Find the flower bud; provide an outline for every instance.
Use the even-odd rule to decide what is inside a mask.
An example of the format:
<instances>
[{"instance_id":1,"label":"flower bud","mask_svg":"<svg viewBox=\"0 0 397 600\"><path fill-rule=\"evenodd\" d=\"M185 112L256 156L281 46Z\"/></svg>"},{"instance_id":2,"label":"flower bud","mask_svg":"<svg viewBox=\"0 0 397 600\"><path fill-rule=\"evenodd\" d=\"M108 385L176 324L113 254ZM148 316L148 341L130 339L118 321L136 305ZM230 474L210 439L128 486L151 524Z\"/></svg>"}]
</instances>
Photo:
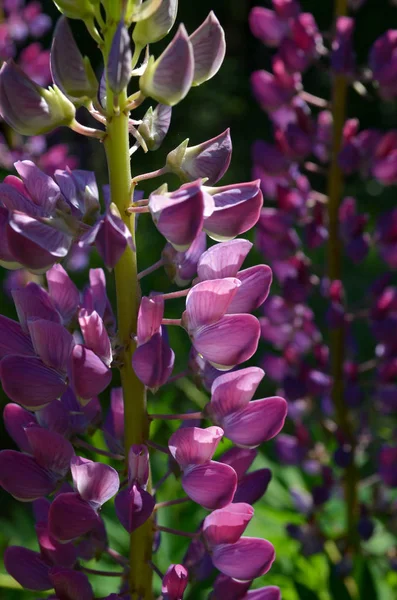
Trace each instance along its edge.
<instances>
[{"instance_id":1,"label":"flower bud","mask_svg":"<svg viewBox=\"0 0 397 600\"><path fill-rule=\"evenodd\" d=\"M169 600L182 600L184 592L186 588L188 581L188 571L182 565L178 565L172 564L168 569L163 579L162 586L162 594Z\"/></svg>"},{"instance_id":2,"label":"flower bud","mask_svg":"<svg viewBox=\"0 0 397 600\"><path fill-rule=\"evenodd\" d=\"M212 185L222 178L229 166L232 152L232 146L229 128L226 131L214 138L193 147L188 147L188 140L186 140L174 150L168 154L166 161L168 169L179 177L183 182L192 181L199 178L206 179L207 185Z\"/></svg>"},{"instance_id":3,"label":"flower bud","mask_svg":"<svg viewBox=\"0 0 397 600\"><path fill-rule=\"evenodd\" d=\"M127 0L123 2L126 7L125 21L129 23L133 22L137 22L148 19L157 11L162 3L162 0L148 0L144 1L140 0Z\"/></svg>"},{"instance_id":4,"label":"flower bud","mask_svg":"<svg viewBox=\"0 0 397 600\"><path fill-rule=\"evenodd\" d=\"M133 35L132 37L135 45L142 48L148 44L158 42L169 33L175 22L177 14L178 4L178 0L163 0L159 8L148 18L138 22L133 31Z\"/></svg>"},{"instance_id":5,"label":"flower bud","mask_svg":"<svg viewBox=\"0 0 397 600\"><path fill-rule=\"evenodd\" d=\"M95 14L93 4L95 3L90 0L54 0L54 2L60 12L64 14L68 18L85 20L88 18L93 18Z\"/></svg>"},{"instance_id":6,"label":"flower bud","mask_svg":"<svg viewBox=\"0 0 397 600\"><path fill-rule=\"evenodd\" d=\"M193 49L183 23L179 28L175 37L156 61L152 55L144 73L141 77L139 82L141 90L145 96L149 96L166 105L173 106L180 102L187 94L193 82L194 66L194 60Z\"/></svg>"},{"instance_id":7,"label":"flower bud","mask_svg":"<svg viewBox=\"0 0 397 600\"><path fill-rule=\"evenodd\" d=\"M98 83L90 63L88 57L83 58L78 48L67 20L65 17L61 17L57 23L54 35L51 51L51 71L53 80L63 93L68 96L74 101L79 100L84 103L89 99L94 99L97 93Z\"/></svg>"},{"instance_id":8,"label":"flower bud","mask_svg":"<svg viewBox=\"0 0 397 600\"><path fill-rule=\"evenodd\" d=\"M24 135L36 135L48 132L62 125L69 125L75 117L75 107L61 92L57 87L45 89L30 80L17 65L11 61L3 65L0 71L0 102L3 119L18 133Z\"/></svg>"},{"instance_id":9,"label":"flower bud","mask_svg":"<svg viewBox=\"0 0 397 600\"><path fill-rule=\"evenodd\" d=\"M149 150L153 151L158 149L162 143L168 131L170 125L172 109L168 106L162 104L158 104L154 111L150 106L144 117L137 131L141 134L145 141Z\"/></svg>"},{"instance_id":10,"label":"flower bud","mask_svg":"<svg viewBox=\"0 0 397 600\"><path fill-rule=\"evenodd\" d=\"M109 54L107 65L107 80L110 88L114 94L120 94L123 89L126 88L129 82L131 74L131 60L132 60L129 36L127 28L125 26L123 21L120 21L113 38Z\"/></svg>"},{"instance_id":11,"label":"flower bud","mask_svg":"<svg viewBox=\"0 0 397 600\"><path fill-rule=\"evenodd\" d=\"M218 71L224 59L226 50L225 35L221 25L212 10L206 19L202 24L189 38L193 47L194 61L194 72L193 85L197 86L212 78Z\"/></svg>"}]
</instances>

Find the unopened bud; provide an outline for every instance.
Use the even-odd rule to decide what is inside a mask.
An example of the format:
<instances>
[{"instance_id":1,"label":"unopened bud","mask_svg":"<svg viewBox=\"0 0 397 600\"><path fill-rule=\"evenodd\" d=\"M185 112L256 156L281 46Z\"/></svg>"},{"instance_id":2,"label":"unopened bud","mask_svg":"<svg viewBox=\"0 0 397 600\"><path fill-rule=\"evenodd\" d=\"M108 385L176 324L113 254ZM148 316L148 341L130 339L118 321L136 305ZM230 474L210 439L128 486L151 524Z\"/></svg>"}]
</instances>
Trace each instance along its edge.
<instances>
[{"instance_id":1,"label":"unopened bud","mask_svg":"<svg viewBox=\"0 0 397 600\"><path fill-rule=\"evenodd\" d=\"M133 40L136 45L142 48L148 44L158 42L169 33L176 20L178 5L178 0L163 0L159 8L147 19L138 22L133 31Z\"/></svg>"},{"instance_id":2,"label":"unopened bud","mask_svg":"<svg viewBox=\"0 0 397 600\"><path fill-rule=\"evenodd\" d=\"M153 151L158 149L162 143L168 131L170 125L172 109L168 106L160 104L153 110L151 106L146 113L138 130L146 142L148 149Z\"/></svg>"}]
</instances>

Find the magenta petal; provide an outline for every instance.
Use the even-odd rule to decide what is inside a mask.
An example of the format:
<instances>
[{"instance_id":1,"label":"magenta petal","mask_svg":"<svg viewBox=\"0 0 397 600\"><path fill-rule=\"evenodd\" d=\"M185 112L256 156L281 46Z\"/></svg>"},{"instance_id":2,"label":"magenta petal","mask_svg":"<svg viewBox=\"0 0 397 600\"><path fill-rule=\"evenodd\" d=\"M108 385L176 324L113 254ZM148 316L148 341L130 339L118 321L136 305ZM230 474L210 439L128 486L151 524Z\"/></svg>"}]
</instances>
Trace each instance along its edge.
<instances>
[{"instance_id":1,"label":"magenta petal","mask_svg":"<svg viewBox=\"0 0 397 600\"><path fill-rule=\"evenodd\" d=\"M23 331L19 323L4 316L0 314L0 359L9 354L13 354L29 356L34 356L34 352L32 344L28 336Z\"/></svg>"},{"instance_id":2,"label":"magenta petal","mask_svg":"<svg viewBox=\"0 0 397 600\"><path fill-rule=\"evenodd\" d=\"M152 513L155 505L155 499L151 494L140 487L134 484L131 488L123 490L116 495L115 502L115 508L117 516L124 528L130 533L135 530L148 520Z\"/></svg>"},{"instance_id":3,"label":"magenta petal","mask_svg":"<svg viewBox=\"0 0 397 600\"><path fill-rule=\"evenodd\" d=\"M38 553L23 547L11 546L5 550L4 557L4 562L7 572L24 588L36 591L46 591L53 587L49 577L49 567Z\"/></svg>"},{"instance_id":4,"label":"magenta petal","mask_svg":"<svg viewBox=\"0 0 397 600\"><path fill-rule=\"evenodd\" d=\"M201 282L194 286L189 292L186 299L186 312L184 316L189 331L193 331L202 326L217 322L226 312L240 285L241 285L238 279L230 277L228 278L209 280Z\"/></svg>"},{"instance_id":5,"label":"magenta petal","mask_svg":"<svg viewBox=\"0 0 397 600\"><path fill-rule=\"evenodd\" d=\"M119 477L117 471L113 468L107 465L84 459L78 456L74 456L71 460L71 470L74 484L82 499L91 504L94 508L98 508L117 493L119 486Z\"/></svg>"},{"instance_id":6,"label":"magenta petal","mask_svg":"<svg viewBox=\"0 0 397 600\"><path fill-rule=\"evenodd\" d=\"M65 323L69 322L77 311L80 301L80 297L78 289L69 277L64 268L61 265L57 264L47 271L46 276L49 293L57 310L61 315Z\"/></svg>"},{"instance_id":7,"label":"magenta petal","mask_svg":"<svg viewBox=\"0 0 397 600\"><path fill-rule=\"evenodd\" d=\"M288 410L287 403L283 398L277 397L263 399L250 402L246 407L236 412L225 417L222 421L226 436L233 441L236 445L246 447L255 447L275 437L282 429Z\"/></svg>"},{"instance_id":8,"label":"magenta petal","mask_svg":"<svg viewBox=\"0 0 397 600\"><path fill-rule=\"evenodd\" d=\"M193 338L193 344L197 352L200 354L216 368L230 368L251 358L256 351L260 336L260 325L258 320L253 315L227 315L215 324L204 326L196 331Z\"/></svg>"},{"instance_id":9,"label":"magenta petal","mask_svg":"<svg viewBox=\"0 0 397 600\"><path fill-rule=\"evenodd\" d=\"M224 574L240 580L251 580L264 574L270 569L275 557L275 553L274 548L271 543L266 540L257 538L244 537L233 544L223 544L215 548L212 555L212 559L215 567Z\"/></svg>"},{"instance_id":10,"label":"magenta petal","mask_svg":"<svg viewBox=\"0 0 397 600\"><path fill-rule=\"evenodd\" d=\"M38 464L31 456L12 450L5 450L0 452L0 485L9 493L17 499L23 501L33 501L54 491L57 483L55 478Z\"/></svg>"},{"instance_id":11,"label":"magenta petal","mask_svg":"<svg viewBox=\"0 0 397 600\"><path fill-rule=\"evenodd\" d=\"M96 237L96 247L104 262L108 268L114 268L120 259L128 245L133 246L131 234L119 215L112 211L112 205L108 210L98 230Z\"/></svg>"},{"instance_id":12,"label":"magenta petal","mask_svg":"<svg viewBox=\"0 0 397 600\"><path fill-rule=\"evenodd\" d=\"M190 465L196 465L205 463L211 459L223 435L223 430L219 427L209 427L205 429L194 427L182 427L171 435L168 445L171 453L182 469Z\"/></svg>"},{"instance_id":13,"label":"magenta petal","mask_svg":"<svg viewBox=\"0 0 397 600\"><path fill-rule=\"evenodd\" d=\"M50 535L61 542L68 542L81 536L89 532L97 526L100 519L95 510L76 493L70 492L59 494L54 500L50 507L49 518L48 522Z\"/></svg>"},{"instance_id":14,"label":"magenta petal","mask_svg":"<svg viewBox=\"0 0 397 600\"><path fill-rule=\"evenodd\" d=\"M236 276L242 283L227 310L227 314L245 313L249 313L261 306L268 296L272 280L272 271L270 267L266 265L257 265L248 269L239 272Z\"/></svg>"},{"instance_id":15,"label":"magenta petal","mask_svg":"<svg viewBox=\"0 0 397 600\"><path fill-rule=\"evenodd\" d=\"M214 511L204 519L203 526L203 533L208 544L213 547L222 544L233 544L238 541L246 529L254 514L254 510L249 504L243 503L233 503L226 507Z\"/></svg>"},{"instance_id":16,"label":"magenta petal","mask_svg":"<svg viewBox=\"0 0 397 600\"><path fill-rule=\"evenodd\" d=\"M288 30L288 21L280 18L275 12L263 7L254 7L251 11L249 17L249 22L251 30L254 36L260 39L266 46L277 47L281 42Z\"/></svg>"},{"instance_id":17,"label":"magenta petal","mask_svg":"<svg viewBox=\"0 0 397 600\"><path fill-rule=\"evenodd\" d=\"M47 430L37 426L33 426L26 429L26 435L32 450L33 457L40 466L49 471L56 473L58 476L63 477L68 473L71 459L74 455L74 449L70 442L61 435L55 432Z\"/></svg>"},{"instance_id":18,"label":"magenta petal","mask_svg":"<svg viewBox=\"0 0 397 600\"><path fill-rule=\"evenodd\" d=\"M37 425L37 421L34 415L17 404L9 403L5 407L3 413L3 418L6 429L11 438L12 438L22 451L31 453L31 447L26 435L25 428L31 425Z\"/></svg>"},{"instance_id":19,"label":"magenta petal","mask_svg":"<svg viewBox=\"0 0 397 600\"><path fill-rule=\"evenodd\" d=\"M170 347L165 337L157 332L151 339L138 347L135 351L132 358L132 365L135 372L138 377L142 382L146 386L152 390L155 390L166 383L173 370L175 355L173 351Z\"/></svg>"},{"instance_id":20,"label":"magenta petal","mask_svg":"<svg viewBox=\"0 0 397 600\"><path fill-rule=\"evenodd\" d=\"M110 366L112 359L112 350L110 340L102 319L96 311L90 313L85 309L81 309L79 316L79 323L84 339L85 345L98 355L106 365Z\"/></svg>"},{"instance_id":21,"label":"magenta petal","mask_svg":"<svg viewBox=\"0 0 397 600\"><path fill-rule=\"evenodd\" d=\"M73 387L77 395L84 400L88 400L102 392L109 384L112 376L111 371L93 351L82 345L76 345L73 349L72 357L71 378L73 383Z\"/></svg>"},{"instance_id":22,"label":"magenta petal","mask_svg":"<svg viewBox=\"0 0 397 600\"><path fill-rule=\"evenodd\" d=\"M28 326L34 348L37 354L42 360L48 366L66 373L69 360L74 343L73 336L60 324L50 321L37 318L28 321Z\"/></svg>"},{"instance_id":23,"label":"magenta petal","mask_svg":"<svg viewBox=\"0 0 397 600\"><path fill-rule=\"evenodd\" d=\"M216 378L211 388L211 401L207 408L214 417L220 419L229 414L231 414L247 405L254 395L258 386L265 374L263 370L257 367L250 367L224 374Z\"/></svg>"},{"instance_id":24,"label":"magenta petal","mask_svg":"<svg viewBox=\"0 0 397 600\"><path fill-rule=\"evenodd\" d=\"M229 600L241 600L242 597L249 588L251 584L251 581L246 582L238 581L234 579L220 573L215 580L213 589L214 593L214 600L221 600L226 597Z\"/></svg>"},{"instance_id":25,"label":"magenta petal","mask_svg":"<svg viewBox=\"0 0 397 600\"><path fill-rule=\"evenodd\" d=\"M61 567L54 567L49 571L49 576L53 584L57 597L63 600L93 600L93 591L86 574L81 572Z\"/></svg>"},{"instance_id":26,"label":"magenta petal","mask_svg":"<svg viewBox=\"0 0 397 600\"><path fill-rule=\"evenodd\" d=\"M183 565L177 564L178 565L172 564L168 569L162 580L162 596L168 600L181 600L188 583L188 571Z\"/></svg>"},{"instance_id":27,"label":"magenta petal","mask_svg":"<svg viewBox=\"0 0 397 600\"><path fill-rule=\"evenodd\" d=\"M281 591L278 587L274 586L268 586L254 590L249 591L241 600L281 600Z\"/></svg>"},{"instance_id":28,"label":"magenta petal","mask_svg":"<svg viewBox=\"0 0 397 600\"><path fill-rule=\"evenodd\" d=\"M111 393L110 408L104 423L103 429L106 442L111 452L118 453L122 453L124 450L124 446L123 442L124 438L124 410L123 391L121 387L117 388L112 388Z\"/></svg>"},{"instance_id":29,"label":"magenta petal","mask_svg":"<svg viewBox=\"0 0 397 600\"><path fill-rule=\"evenodd\" d=\"M219 460L221 462L230 465L236 472L239 481L242 479L246 472L252 464L257 455L257 451L253 449L248 449L234 447L223 453Z\"/></svg>"},{"instance_id":30,"label":"magenta petal","mask_svg":"<svg viewBox=\"0 0 397 600\"><path fill-rule=\"evenodd\" d=\"M161 323L164 313L164 299L159 295L154 295L150 297L143 296L139 306L138 317L137 335L139 344L142 344L150 339L154 334L159 332L161 327Z\"/></svg>"},{"instance_id":31,"label":"magenta petal","mask_svg":"<svg viewBox=\"0 0 397 600\"><path fill-rule=\"evenodd\" d=\"M271 470L265 468L247 474L240 480L234 497L233 502L244 502L252 505L262 497L266 491L272 476Z\"/></svg>"},{"instance_id":32,"label":"magenta petal","mask_svg":"<svg viewBox=\"0 0 397 600\"><path fill-rule=\"evenodd\" d=\"M37 523L35 528L41 553L43 557L52 564L67 567L73 567L77 559L77 551L75 547L72 543L62 544L53 539L49 534L47 523Z\"/></svg>"},{"instance_id":33,"label":"magenta petal","mask_svg":"<svg viewBox=\"0 0 397 600\"><path fill-rule=\"evenodd\" d=\"M0 363L0 376L5 393L14 401L32 410L40 408L62 395L66 388L66 383L60 374L54 370L46 367L39 358L19 356L6 356Z\"/></svg>"},{"instance_id":34,"label":"magenta petal","mask_svg":"<svg viewBox=\"0 0 397 600\"><path fill-rule=\"evenodd\" d=\"M212 461L210 461L204 464L190 467L184 473L182 479L182 486L186 493L193 501L207 509L212 510L224 507L232 501L237 485L237 477L235 471L228 465Z\"/></svg>"},{"instance_id":35,"label":"magenta petal","mask_svg":"<svg viewBox=\"0 0 397 600\"><path fill-rule=\"evenodd\" d=\"M237 239L226 242L220 243L212 246L202 254L197 266L197 272L198 278L202 281L210 279L216 279L228 277L236 277L239 270L250 250L253 244L247 240L243 239Z\"/></svg>"},{"instance_id":36,"label":"magenta petal","mask_svg":"<svg viewBox=\"0 0 397 600\"><path fill-rule=\"evenodd\" d=\"M32 318L38 318L43 319L57 323L61 323L60 314L56 311L49 295L45 290L35 283L32 282L22 288L13 289L12 294L19 320L23 329L27 332L27 321Z\"/></svg>"}]
</instances>

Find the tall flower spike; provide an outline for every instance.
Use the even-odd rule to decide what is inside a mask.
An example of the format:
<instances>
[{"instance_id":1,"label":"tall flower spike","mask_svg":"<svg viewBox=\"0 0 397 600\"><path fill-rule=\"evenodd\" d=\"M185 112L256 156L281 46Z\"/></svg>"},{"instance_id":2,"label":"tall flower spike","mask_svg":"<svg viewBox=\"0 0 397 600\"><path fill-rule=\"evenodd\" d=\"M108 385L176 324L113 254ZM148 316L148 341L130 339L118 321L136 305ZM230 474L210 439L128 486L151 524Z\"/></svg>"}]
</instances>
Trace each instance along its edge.
<instances>
[{"instance_id":1,"label":"tall flower spike","mask_svg":"<svg viewBox=\"0 0 397 600\"><path fill-rule=\"evenodd\" d=\"M19 67L11 61L4 64L0 71L0 100L2 115L5 120L14 130L23 135L36 135L49 132L59 126L71 124L75 116L75 107L61 92L58 88L44 89L29 79Z\"/></svg>"},{"instance_id":2,"label":"tall flower spike","mask_svg":"<svg viewBox=\"0 0 397 600\"><path fill-rule=\"evenodd\" d=\"M134 28L132 38L135 44L140 48L144 48L147 44L151 44L159 41L169 33L175 22L177 14L178 4L178 0L162 0L160 7L147 19L142 20L137 23Z\"/></svg>"},{"instance_id":3,"label":"tall flower spike","mask_svg":"<svg viewBox=\"0 0 397 600\"><path fill-rule=\"evenodd\" d=\"M194 60L193 49L186 31L185 27L181 24L176 35L172 41L157 60L151 57L144 73L139 80L140 88L144 95L151 97L160 102L169 106L173 106L181 101L188 93L193 81L194 69Z\"/></svg>"}]
</instances>

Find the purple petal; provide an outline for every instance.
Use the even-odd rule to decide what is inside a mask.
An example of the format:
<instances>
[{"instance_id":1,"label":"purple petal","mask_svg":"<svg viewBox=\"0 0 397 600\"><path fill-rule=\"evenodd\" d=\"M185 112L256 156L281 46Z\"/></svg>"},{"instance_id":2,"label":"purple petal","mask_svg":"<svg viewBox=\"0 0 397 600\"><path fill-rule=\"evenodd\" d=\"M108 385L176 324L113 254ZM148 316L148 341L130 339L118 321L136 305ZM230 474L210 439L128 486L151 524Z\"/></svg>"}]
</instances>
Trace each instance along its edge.
<instances>
[{"instance_id":1,"label":"purple petal","mask_svg":"<svg viewBox=\"0 0 397 600\"><path fill-rule=\"evenodd\" d=\"M107 414L103 428L106 442L110 450L115 453L122 453L124 449L123 439L124 441L124 408L123 391L121 387L111 389L111 396L109 412Z\"/></svg>"},{"instance_id":2,"label":"purple petal","mask_svg":"<svg viewBox=\"0 0 397 600\"><path fill-rule=\"evenodd\" d=\"M107 81L110 88L114 94L118 95L126 88L131 77L131 64L132 58L131 51L130 38L128 30L124 24L123 18L118 25L113 37L107 61Z\"/></svg>"},{"instance_id":3,"label":"purple petal","mask_svg":"<svg viewBox=\"0 0 397 600\"><path fill-rule=\"evenodd\" d=\"M69 412L63 402L58 400L53 400L51 403L36 412L37 419L40 426L55 432L65 437L69 437L74 432L71 426ZM80 412L81 407L77 407Z\"/></svg>"},{"instance_id":4,"label":"purple petal","mask_svg":"<svg viewBox=\"0 0 397 600\"><path fill-rule=\"evenodd\" d=\"M68 542L81 536L92 530L98 523L100 519L95 510L88 503L81 499L78 493L62 493L57 496L52 503L49 514L49 531L51 536L62 542Z\"/></svg>"},{"instance_id":5,"label":"purple petal","mask_svg":"<svg viewBox=\"0 0 397 600\"><path fill-rule=\"evenodd\" d=\"M241 267L253 244L247 240L243 239L238 239L227 242L216 244L203 253L197 265L197 272L198 278L202 281L212 279L216 279L228 277L236 277L238 272Z\"/></svg>"},{"instance_id":6,"label":"purple petal","mask_svg":"<svg viewBox=\"0 0 397 600\"><path fill-rule=\"evenodd\" d=\"M211 402L208 407L209 411L218 418L222 418L228 414L231 414L247 405L254 395L265 374L263 370L257 367L250 367L229 373L226 373L216 378L211 389Z\"/></svg>"},{"instance_id":7,"label":"purple petal","mask_svg":"<svg viewBox=\"0 0 397 600\"><path fill-rule=\"evenodd\" d=\"M282 429L288 410L287 402L283 398L277 397L273 397L250 402L245 408L225 417L222 422L225 432L225 436L229 437L236 445L246 447L255 447L266 441L276 436Z\"/></svg>"},{"instance_id":8,"label":"purple petal","mask_svg":"<svg viewBox=\"0 0 397 600\"><path fill-rule=\"evenodd\" d=\"M46 277L50 296L57 310L62 317L63 321L67 323L71 320L76 313L80 302L80 297L78 289L69 277L62 265L56 264L46 273Z\"/></svg>"},{"instance_id":9,"label":"purple petal","mask_svg":"<svg viewBox=\"0 0 397 600\"><path fill-rule=\"evenodd\" d=\"M233 447L221 455L219 461L223 463L227 464L233 468L236 472L239 483L255 459L257 455L257 451L253 449L249 449Z\"/></svg>"},{"instance_id":10,"label":"purple petal","mask_svg":"<svg viewBox=\"0 0 397 600\"><path fill-rule=\"evenodd\" d=\"M112 376L111 371L93 351L81 345L76 345L73 349L72 358L71 377L75 393L84 400L88 400L102 392L109 384Z\"/></svg>"},{"instance_id":11,"label":"purple petal","mask_svg":"<svg viewBox=\"0 0 397 600\"><path fill-rule=\"evenodd\" d=\"M23 161L18 161L14 164L15 168L22 179L25 187L33 201L37 205L43 208L43 209L47 215L51 215L55 207L57 201L60 195L60 189L53 179L44 173L30 160L25 160Z\"/></svg>"},{"instance_id":12,"label":"purple petal","mask_svg":"<svg viewBox=\"0 0 397 600\"><path fill-rule=\"evenodd\" d=\"M31 216L44 216L44 210L30 199L27 194L25 187L19 178L12 176L7 176L4 183L0 183L0 202L7 208L9 212L16 211L27 214Z\"/></svg>"},{"instance_id":13,"label":"purple petal","mask_svg":"<svg viewBox=\"0 0 397 600\"><path fill-rule=\"evenodd\" d=\"M229 600L241 600L243 594L250 588L251 582L244 582L235 580L220 573L215 580L213 589L214 593L214 600L221 600L226 597Z\"/></svg>"},{"instance_id":14,"label":"purple petal","mask_svg":"<svg viewBox=\"0 0 397 600\"><path fill-rule=\"evenodd\" d=\"M192 243L188 250L184 252L177 252L171 244L167 243L162 253L162 257L165 262L165 270L170 280L180 287L186 287L194 277L197 271L197 263L200 257L206 249L206 234L202 230Z\"/></svg>"},{"instance_id":15,"label":"purple petal","mask_svg":"<svg viewBox=\"0 0 397 600\"><path fill-rule=\"evenodd\" d=\"M57 565L65 567L73 567L77 559L77 551L74 545L70 543L66 544L62 544L53 539L49 534L48 525L44 522L37 524L35 528L41 553L44 559L54 565Z\"/></svg>"},{"instance_id":16,"label":"purple petal","mask_svg":"<svg viewBox=\"0 0 397 600\"><path fill-rule=\"evenodd\" d=\"M20 324L0 314L0 359L9 354L13 354L29 356L34 356L34 352L33 347L29 338L23 331Z\"/></svg>"},{"instance_id":17,"label":"purple petal","mask_svg":"<svg viewBox=\"0 0 397 600\"><path fill-rule=\"evenodd\" d=\"M59 313L55 310L50 297L45 290L35 283L31 282L23 288L13 289L11 293L14 301L20 323L24 330L28 332L27 321L31 318L39 318L58 323L61 321Z\"/></svg>"},{"instance_id":18,"label":"purple petal","mask_svg":"<svg viewBox=\"0 0 397 600\"><path fill-rule=\"evenodd\" d=\"M241 600L281 600L281 591L279 587L273 586L268 586L254 590L249 591Z\"/></svg>"},{"instance_id":19,"label":"purple petal","mask_svg":"<svg viewBox=\"0 0 397 600\"><path fill-rule=\"evenodd\" d=\"M4 424L8 433L22 451L31 453L31 448L24 429L31 425L38 425L34 415L15 403L7 403L4 409L3 416Z\"/></svg>"},{"instance_id":20,"label":"purple petal","mask_svg":"<svg viewBox=\"0 0 397 600\"><path fill-rule=\"evenodd\" d=\"M84 339L85 345L93 351L96 355L100 357L105 364L109 367L112 361L112 350L110 340L102 319L96 311L89 313L85 309L81 309L79 316L79 323Z\"/></svg>"},{"instance_id":21,"label":"purple petal","mask_svg":"<svg viewBox=\"0 0 397 600\"><path fill-rule=\"evenodd\" d=\"M221 179L228 169L231 160L232 150L232 144L230 136L230 130L228 129L217 136L193 147L187 147L183 155L180 158L181 147L178 147L167 156L167 164L171 171L175 172L182 180L189 181L206 178L206 185L212 185ZM208 215L205 210L204 218L209 217L212 213L214 208L210 198L207 198L211 208Z\"/></svg>"},{"instance_id":22,"label":"purple petal","mask_svg":"<svg viewBox=\"0 0 397 600\"><path fill-rule=\"evenodd\" d=\"M253 315L226 315L221 320L214 324L201 327L195 334L193 338L193 343L196 350L200 354L214 366L228 369L251 358L256 351L260 336L260 327L259 322Z\"/></svg>"},{"instance_id":23,"label":"purple petal","mask_svg":"<svg viewBox=\"0 0 397 600\"><path fill-rule=\"evenodd\" d=\"M89 503L97 509L116 494L119 488L119 477L117 471L108 465L93 462L78 456L74 456L71 460L71 470L74 484L82 499Z\"/></svg>"},{"instance_id":24,"label":"purple petal","mask_svg":"<svg viewBox=\"0 0 397 600\"><path fill-rule=\"evenodd\" d=\"M227 310L227 314L245 313L249 313L255 310L262 305L268 296L272 280L272 271L270 267L266 265L257 265L239 272L236 276L241 283L241 285Z\"/></svg>"},{"instance_id":25,"label":"purple petal","mask_svg":"<svg viewBox=\"0 0 397 600\"><path fill-rule=\"evenodd\" d=\"M144 385L154 391L166 383L172 372L174 364L175 356L174 352L170 347L166 338L160 333L156 333L151 339L137 348L134 353L132 359L132 365L135 372L138 377Z\"/></svg>"},{"instance_id":26,"label":"purple petal","mask_svg":"<svg viewBox=\"0 0 397 600\"><path fill-rule=\"evenodd\" d=\"M11 546L5 549L4 558L4 563L7 571L23 588L38 591L46 591L53 587L49 577L49 567L41 557L39 553L33 551L23 547Z\"/></svg>"},{"instance_id":27,"label":"purple petal","mask_svg":"<svg viewBox=\"0 0 397 600\"><path fill-rule=\"evenodd\" d=\"M21 501L33 501L52 492L56 488L57 482L55 478L38 464L32 457L13 450L5 450L0 452L0 485L9 493L17 499Z\"/></svg>"},{"instance_id":28,"label":"purple petal","mask_svg":"<svg viewBox=\"0 0 397 600\"><path fill-rule=\"evenodd\" d=\"M74 449L70 442L59 434L42 428L38 426L32 426L26 429L26 436L31 447L33 456L39 466L47 470L56 474L60 477L64 477L68 473L71 459L74 455Z\"/></svg>"},{"instance_id":29,"label":"purple petal","mask_svg":"<svg viewBox=\"0 0 397 600\"><path fill-rule=\"evenodd\" d=\"M217 322L224 316L238 289L241 284L236 278L228 277L230 278L216 279L201 282L194 286L189 292L186 299L186 311L184 318L187 322L187 326L188 330L193 332L202 326Z\"/></svg>"},{"instance_id":30,"label":"purple petal","mask_svg":"<svg viewBox=\"0 0 397 600\"><path fill-rule=\"evenodd\" d=\"M246 529L254 514L254 510L249 504L241 503L233 503L226 507L214 511L204 519L203 526L203 533L208 544L213 547L222 544L233 544L238 541Z\"/></svg>"},{"instance_id":31,"label":"purple petal","mask_svg":"<svg viewBox=\"0 0 397 600\"><path fill-rule=\"evenodd\" d=\"M141 300L138 313L138 319L137 334L139 345L147 341L156 333L160 331L164 310L164 299L160 296L154 296L150 297L144 296Z\"/></svg>"},{"instance_id":32,"label":"purple petal","mask_svg":"<svg viewBox=\"0 0 397 600\"><path fill-rule=\"evenodd\" d=\"M35 318L28 321L28 327L32 342L37 355L41 358L46 365L60 371L66 372L74 343L73 336L60 324L51 321Z\"/></svg>"},{"instance_id":33,"label":"purple petal","mask_svg":"<svg viewBox=\"0 0 397 600\"><path fill-rule=\"evenodd\" d=\"M151 494L135 484L131 488L123 490L116 495L115 504L116 515L126 531L130 533L138 528L149 519L153 511L155 504L155 499Z\"/></svg>"},{"instance_id":34,"label":"purple petal","mask_svg":"<svg viewBox=\"0 0 397 600\"><path fill-rule=\"evenodd\" d=\"M131 233L122 220L116 207L112 204L108 210L100 226L96 235L96 247L106 266L111 269L116 266L128 245L133 248Z\"/></svg>"},{"instance_id":35,"label":"purple petal","mask_svg":"<svg viewBox=\"0 0 397 600\"><path fill-rule=\"evenodd\" d=\"M275 557L275 552L273 546L267 540L255 538L244 537L234 544L224 544L215 548L212 557L214 566L226 575L241 580L251 580L264 574L270 569Z\"/></svg>"},{"instance_id":36,"label":"purple petal","mask_svg":"<svg viewBox=\"0 0 397 600\"><path fill-rule=\"evenodd\" d=\"M184 566L172 564L168 569L162 580L162 593L167 600L181 600L188 583L188 572Z\"/></svg>"},{"instance_id":37,"label":"purple petal","mask_svg":"<svg viewBox=\"0 0 397 600\"><path fill-rule=\"evenodd\" d=\"M149 453L148 448L144 445L132 445L129 450L128 457L128 479L130 483L135 482L142 486L147 486L149 475Z\"/></svg>"},{"instance_id":38,"label":"purple petal","mask_svg":"<svg viewBox=\"0 0 397 600\"><path fill-rule=\"evenodd\" d=\"M46 524L48 520L48 516L51 503L48 499L43 497L36 500L32 503L33 513L36 525L41 523Z\"/></svg>"},{"instance_id":39,"label":"purple petal","mask_svg":"<svg viewBox=\"0 0 397 600\"><path fill-rule=\"evenodd\" d=\"M14 257L11 252L7 239L8 221L8 217L9 213L8 210L1 206L0 207L0 259L3 265L9 268L16 268L21 265L15 261Z\"/></svg>"},{"instance_id":40,"label":"purple petal","mask_svg":"<svg viewBox=\"0 0 397 600\"><path fill-rule=\"evenodd\" d=\"M193 48L194 58L194 72L193 85L200 85L214 76L218 71L224 59L226 47L224 31L212 10L206 19L201 25L190 37Z\"/></svg>"},{"instance_id":41,"label":"purple petal","mask_svg":"<svg viewBox=\"0 0 397 600\"><path fill-rule=\"evenodd\" d=\"M179 429L171 435L168 445L171 453L182 469L190 465L204 464L211 459L223 435L223 430L219 427L209 427L205 429L194 427L188 427Z\"/></svg>"},{"instance_id":42,"label":"purple petal","mask_svg":"<svg viewBox=\"0 0 397 600\"><path fill-rule=\"evenodd\" d=\"M234 497L232 502L244 502L252 505L260 499L261 499L266 491L272 476L270 469L264 468L247 474L240 480Z\"/></svg>"},{"instance_id":43,"label":"purple petal","mask_svg":"<svg viewBox=\"0 0 397 600\"><path fill-rule=\"evenodd\" d=\"M56 593L57 597L63 600L93 600L93 591L86 574L81 572L61 567L55 567L50 570L49 575Z\"/></svg>"},{"instance_id":44,"label":"purple petal","mask_svg":"<svg viewBox=\"0 0 397 600\"><path fill-rule=\"evenodd\" d=\"M199 465L195 465L186 470L182 478L182 487L190 498L198 504L209 510L213 510L227 506L232 501L237 485L237 477L235 471L228 465L212 461Z\"/></svg>"},{"instance_id":45,"label":"purple petal","mask_svg":"<svg viewBox=\"0 0 397 600\"><path fill-rule=\"evenodd\" d=\"M45 366L40 359L32 357L16 356L6 356L0 363L0 377L5 393L14 401L32 410L41 408L53 400L60 397L66 388L66 383L58 372Z\"/></svg>"},{"instance_id":46,"label":"purple petal","mask_svg":"<svg viewBox=\"0 0 397 600\"><path fill-rule=\"evenodd\" d=\"M254 36L260 39L266 46L277 47L288 32L288 21L281 19L275 12L265 8L259 7L254 7L251 11L249 17L249 22L251 30Z\"/></svg>"}]
</instances>

